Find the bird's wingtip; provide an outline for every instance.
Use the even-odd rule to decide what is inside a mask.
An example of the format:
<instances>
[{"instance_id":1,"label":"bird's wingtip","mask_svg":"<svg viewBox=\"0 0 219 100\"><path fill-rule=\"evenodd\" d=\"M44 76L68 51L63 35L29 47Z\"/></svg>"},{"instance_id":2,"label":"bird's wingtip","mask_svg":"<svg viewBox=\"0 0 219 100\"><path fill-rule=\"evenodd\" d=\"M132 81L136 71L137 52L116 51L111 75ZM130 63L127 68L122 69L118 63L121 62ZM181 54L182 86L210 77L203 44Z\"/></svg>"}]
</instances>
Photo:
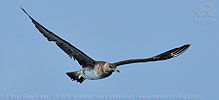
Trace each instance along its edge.
<instances>
[{"instance_id":1,"label":"bird's wingtip","mask_svg":"<svg viewBox=\"0 0 219 100\"><path fill-rule=\"evenodd\" d=\"M186 44L189 46L191 46L191 43Z\"/></svg>"},{"instance_id":2,"label":"bird's wingtip","mask_svg":"<svg viewBox=\"0 0 219 100\"><path fill-rule=\"evenodd\" d=\"M24 9L21 5L20 8L21 9L23 10Z\"/></svg>"},{"instance_id":3,"label":"bird's wingtip","mask_svg":"<svg viewBox=\"0 0 219 100\"><path fill-rule=\"evenodd\" d=\"M20 6L20 9L30 17L30 16L22 6Z\"/></svg>"},{"instance_id":4,"label":"bird's wingtip","mask_svg":"<svg viewBox=\"0 0 219 100\"><path fill-rule=\"evenodd\" d=\"M192 45L189 43L185 45L187 48L188 48Z\"/></svg>"},{"instance_id":5,"label":"bird's wingtip","mask_svg":"<svg viewBox=\"0 0 219 100\"><path fill-rule=\"evenodd\" d=\"M20 5L20 9L26 13L25 9L21 6Z\"/></svg>"}]
</instances>

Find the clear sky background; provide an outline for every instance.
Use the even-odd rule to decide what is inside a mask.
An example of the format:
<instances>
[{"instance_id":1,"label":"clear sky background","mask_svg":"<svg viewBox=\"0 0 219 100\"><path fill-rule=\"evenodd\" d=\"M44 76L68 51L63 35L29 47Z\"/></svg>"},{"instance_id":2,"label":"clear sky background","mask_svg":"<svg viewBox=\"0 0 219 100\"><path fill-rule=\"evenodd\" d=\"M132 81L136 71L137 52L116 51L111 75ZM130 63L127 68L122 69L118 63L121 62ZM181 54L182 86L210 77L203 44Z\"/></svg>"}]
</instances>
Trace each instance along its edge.
<instances>
[{"instance_id":1,"label":"clear sky background","mask_svg":"<svg viewBox=\"0 0 219 100\"><path fill-rule=\"evenodd\" d=\"M123 0L44 0L1 0L0 3L0 28L0 49L0 99L9 99L17 95L31 96L32 95L47 95L52 96L65 95L63 96L76 95L82 96L91 95L107 96L111 95L116 96L123 95L127 96L134 95L138 96L187 95L197 96L194 100L218 100L219 84L219 69L218 62L219 52L218 42L219 44L218 12L219 0ZM173 48L189 43L193 44L184 54L176 58L166 61L149 63L133 64L119 67L121 73L114 73L109 77L104 79L91 81L87 80L81 84L71 81L65 72L80 70L81 68L79 64L71 59L60 49L53 43L47 41L37 30L26 15L20 10L20 6L24 7L30 14L34 18L46 27L81 50L94 59L114 62L131 58L143 58L152 56ZM52 100L56 97L50 97L45 100ZM168 98L171 100L176 100L176 98Z\"/></svg>"}]
</instances>

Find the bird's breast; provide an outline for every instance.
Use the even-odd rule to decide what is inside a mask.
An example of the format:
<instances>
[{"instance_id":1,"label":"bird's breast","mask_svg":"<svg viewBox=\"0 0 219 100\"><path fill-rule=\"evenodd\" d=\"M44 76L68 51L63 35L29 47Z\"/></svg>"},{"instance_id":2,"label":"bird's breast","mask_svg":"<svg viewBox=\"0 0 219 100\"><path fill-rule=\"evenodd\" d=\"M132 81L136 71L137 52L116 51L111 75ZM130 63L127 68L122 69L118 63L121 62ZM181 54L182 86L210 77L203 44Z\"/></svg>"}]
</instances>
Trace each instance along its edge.
<instances>
[{"instance_id":1,"label":"bird's breast","mask_svg":"<svg viewBox=\"0 0 219 100\"><path fill-rule=\"evenodd\" d=\"M87 79L94 80L100 79L100 78L93 69L85 68L83 70L82 69L83 77Z\"/></svg>"}]
</instances>

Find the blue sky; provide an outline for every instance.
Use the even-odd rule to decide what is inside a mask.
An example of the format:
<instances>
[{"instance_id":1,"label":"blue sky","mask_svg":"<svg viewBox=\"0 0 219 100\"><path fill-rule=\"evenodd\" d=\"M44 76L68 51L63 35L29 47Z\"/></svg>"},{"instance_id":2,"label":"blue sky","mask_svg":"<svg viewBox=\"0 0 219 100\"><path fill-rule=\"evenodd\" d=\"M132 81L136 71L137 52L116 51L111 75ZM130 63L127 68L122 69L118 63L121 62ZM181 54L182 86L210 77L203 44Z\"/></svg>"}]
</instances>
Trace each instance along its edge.
<instances>
[{"instance_id":1,"label":"blue sky","mask_svg":"<svg viewBox=\"0 0 219 100\"><path fill-rule=\"evenodd\" d=\"M122 95L129 96L159 96L176 95L195 96L195 100L218 100L219 81L218 55L219 47L217 46L219 34L218 25L218 16L217 12L219 2L215 0L183 0L179 1L175 0L84 0L67 0L65 1L43 0L32 1L28 0L1 0L0 7L1 16L0 21L1 32L0 43L1 47L0 51L0 77L1 81L0 88L0 99L8 99L22 95L26 96L41 95L51 96L43 99L50 100L54 99L51 95L56 96L62 95L67 96L72 95L87 96L85 95L112 96L118 96ZM69 77L64 73L81 69L79 64L71 59L53 43L49 43L37 30L25 14L20 10L20 6L24 7L30 14L35 19L47 28L74 45L94 59L112 62L132 58L143 58L152 56L173 48L189 43L193 44L184 54L174 59L166 61L149 63L133 64L119 67L121 73L115 73L111 76L105 79L92 81L86 80L81 84L70 81ZM201 12L203 9L211 12ZM176 100L176 98L168 98L172 100Z\"/></svg>"}]
</instances>

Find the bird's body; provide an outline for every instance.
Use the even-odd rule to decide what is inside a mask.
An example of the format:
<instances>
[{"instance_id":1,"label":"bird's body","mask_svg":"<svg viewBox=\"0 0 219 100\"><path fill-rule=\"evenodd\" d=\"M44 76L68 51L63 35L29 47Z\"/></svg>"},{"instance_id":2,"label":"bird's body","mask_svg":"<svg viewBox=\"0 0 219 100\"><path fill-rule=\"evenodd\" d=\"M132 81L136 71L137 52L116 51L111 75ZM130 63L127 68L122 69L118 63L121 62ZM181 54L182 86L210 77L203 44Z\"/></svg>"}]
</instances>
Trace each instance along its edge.
<instances>
[{"instance_id":1,"label":"bird's body","mask_svg":"<svg viewBox=\"0 0 219 100\"><path fill-rule=\"evenodd\" d=\"M78 79L81 80L79 79L83 80L87 79L92 80L96 80L104 78L109 76L113 73L111 72L118 71L115 67L110 69L109 68L110 64L111 66L112 64L102 61L96 61L94 65L95 66L89 66L82 68L83 69L78 71L72 72L70 72L66 74L74 80L74 79L76 80ZM79 76L77 77L74 76ZM73 74L75 75L72 75Z\"/></svg>"},{"instance_id":2,"label":"bird's body","mask_svg":"<svg viewBox=\"0 0 219 100\"><path fill-rule=\"evenodd\" d=\"M71 81L76 81L81 83L86 79L95 80L104 78L109 76L114 72L119 72L119 70L117 70L117 67L121 65L136 63L144 62L157 61L165 60L179 56L181 54L187 50L190 46L190 44L187 44L177 48L172 49L168 51L152 57L140 59L135 59L125 60L113 63L111 63L103 61L97 61L88 56L84 53L72 45L68 42L58 36L40 24L34 19L22 8L21 8L28 16L32 21L36 28L46 37L48 41L52 41L56 43L56 45L62 49L70 58L75 58L73 59L78 61L78 62L82 67L82 69L78 71L71 72L65 73L73 80Z\"/></svg>"},{"instance_id":3,"label":"bird's body","mask_svg":"<svg viewBox=\"0 0 219 100\"><path fill-rule=\"evenodd\" d=\"M82 72L82 76L84 79L88 79L93 80L101 79L101 78L96 72L94 69L86 68L84 68L80 71Z\"/></svg>"}]
</instances>

